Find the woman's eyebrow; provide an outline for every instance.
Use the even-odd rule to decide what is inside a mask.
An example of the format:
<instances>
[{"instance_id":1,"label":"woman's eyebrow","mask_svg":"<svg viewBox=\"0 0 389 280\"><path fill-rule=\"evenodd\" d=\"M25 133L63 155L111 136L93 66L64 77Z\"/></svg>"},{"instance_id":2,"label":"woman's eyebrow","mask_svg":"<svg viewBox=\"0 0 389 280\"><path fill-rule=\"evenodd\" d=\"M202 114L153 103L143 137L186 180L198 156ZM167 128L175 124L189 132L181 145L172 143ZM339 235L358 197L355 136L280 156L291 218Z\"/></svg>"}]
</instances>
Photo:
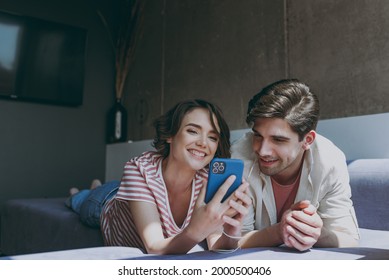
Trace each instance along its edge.
<instances>
[{"instance_id":1,"label":"woman's eyebrow","mask_svg":"<svg viewBox=\"0 0 389 280\"><path fill-rule=\"evenodd\" d=\"M202 129L202 126L198 124L194 123L189 123L185 125L185 127L190 126L197 127L195 128ZM211 132L217 134L218 134L218 131L214 129L212 129Z\"/></svg>"},{"instance_id":2,"label":"woman's eyebrow","mask_svg":"<svg viewBox=\"0 0 389 280\"><path fill-rule=\"evenodd\" d=\"M199 125L195 123L189 123L185 125L185 127L190 126L192 126L200 129L203 128Z\"/></svg>"}]
</instances>

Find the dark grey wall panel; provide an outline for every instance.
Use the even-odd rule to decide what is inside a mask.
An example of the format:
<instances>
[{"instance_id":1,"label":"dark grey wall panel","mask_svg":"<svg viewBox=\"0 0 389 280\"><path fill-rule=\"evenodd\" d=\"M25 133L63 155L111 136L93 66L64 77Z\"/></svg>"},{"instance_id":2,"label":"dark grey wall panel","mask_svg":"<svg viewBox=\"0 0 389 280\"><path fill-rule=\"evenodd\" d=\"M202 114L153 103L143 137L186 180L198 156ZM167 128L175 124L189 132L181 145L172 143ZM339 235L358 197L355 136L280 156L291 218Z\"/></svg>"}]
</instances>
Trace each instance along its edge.
<instances>
[{"instance_id":1,"label":"dark grey wall panel","mask_svg":"<svg viewBox=\"0 0 389 280\"><path fill-rule=\"evenodd\" d=\"M320 97L322 112L321 116L325 119L331 118L380 113L389 111L389 9L389 2L384 0L376 0L372 1L362 0L351 1L345 0L340 1L336 0L299 0L297 1L287 1L288 37L288 47L290 71L290 76L301 78L311 85Z\"/></svg>"},{"instance_id":2,"label":"dark grey wall panel","mask_svg":"<svg viewBox=\"0 0 389 280\"><path fill-rule=\"evenodd\" d=\"M137 44L134 62L130 72L124 92L125 98L125 104L129 114L128 123L129 127L128 138L134 140L148 139L153 137L152 120L161 114L161 92L163 92L163 42L163 26L164 8L163 1L146 1L144 8L144 17L142 27L142 35Z\"/></svg>"},{"instance_id":3,"label":"dark grey wall panel","mask_svg":"<svg viewBox=\"0 0 389 280\"><path fill-rule=\"evenodd\" d=\"M283 48L283 10L282 1L272 1L265 6L265 1L211 1L207 0L197 1L186 0L188 1L170 1L167 8L166 41L165 106L170 108L179 98L191 98L196 97L205 98L219 104L225 112L229 123L234 129L244 126L244 115L249 97L254 94L263 83L283 76L284 55Z\"/></svg>"},{"instance_id":4,"label":"dark grey wall panel","mask_svg":"<svg viewBox=\"0 0 389 280\"><path fill-rule=\"evenodd\" d=\"M283 1L248 0L242 1L228 0L224 1L194 0L171 1L155 1L152 7L145 10L145 30L141 44L139 56L132 74L128 92L131 100L140 98L134 96L145 95L148 102L147 109L149 118L142 124L134 122L130 128L130 139L135 140L153 137L152 120L179 101L188 98L203 98L214 102L222 108L232 129L245 127L244 118L249 98L267 83L285 77L284 28L284 10ZM138 112L131 110L133 121L140 117ZM151 30L162 30L161 35Z\"/></svg>"}]
</instances>

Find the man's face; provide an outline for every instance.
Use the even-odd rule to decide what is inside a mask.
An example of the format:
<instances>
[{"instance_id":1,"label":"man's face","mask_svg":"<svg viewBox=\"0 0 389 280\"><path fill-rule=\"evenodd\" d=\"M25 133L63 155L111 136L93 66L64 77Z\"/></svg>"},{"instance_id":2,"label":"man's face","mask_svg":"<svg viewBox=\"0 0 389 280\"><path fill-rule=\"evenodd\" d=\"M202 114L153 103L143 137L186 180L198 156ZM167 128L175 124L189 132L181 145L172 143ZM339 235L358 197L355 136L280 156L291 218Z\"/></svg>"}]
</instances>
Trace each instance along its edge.
<instances>
[{"instance_id":1,"label":"man's face","mask_svg":"<svg viewBox=\"0 0 389 280\"><path fill-rule=\"evenodd\" d=\"M254 133L253 142L253 149L257 156L260 170L266 175L271 176L280 184L292 184L297 177L303 158L304 152L314 140L315 135L313 131L307 134L302 141L299 141L297 133L292 130L290 126L285 120L278 118L260 118L255 120L254 124L252 129Z\"/></svg>"}]
</instances>

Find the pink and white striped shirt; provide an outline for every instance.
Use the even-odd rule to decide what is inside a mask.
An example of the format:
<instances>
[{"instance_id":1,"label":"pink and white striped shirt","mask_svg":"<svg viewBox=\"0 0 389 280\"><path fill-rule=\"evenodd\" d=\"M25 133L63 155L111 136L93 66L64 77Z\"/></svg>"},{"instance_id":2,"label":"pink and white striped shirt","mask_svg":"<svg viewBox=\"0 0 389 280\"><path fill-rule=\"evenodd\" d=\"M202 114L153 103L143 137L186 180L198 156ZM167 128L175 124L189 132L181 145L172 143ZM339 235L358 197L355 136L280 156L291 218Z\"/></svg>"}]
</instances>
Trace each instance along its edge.
<instances>
[{"instance_id":1,"label":"pink and white striped shirt","mask_svg":"<svg viewBox=\"0 0 389 280\"><path fill-rule=\"evenodd\" d=\"M208 173L206 169L202 169L197 171L193 180L191 199L189 209L186 217L181 227L177 226L172 215L169 203L167 190L162 175L162 156L154 152L145 152L141 156L134 158L127 162L124 168L124 172L119 189L115 197L106 203L101 215L101 228L106 246L121 246L136 247L145 250L144 245L136 229L133 218L128 206L128 201L142 201L154 204L159 212L162 230L165 238L177 235L189 224L191 217L197 198L202 186L202 181L208 177Z\"/></svg>"}]
</instances>

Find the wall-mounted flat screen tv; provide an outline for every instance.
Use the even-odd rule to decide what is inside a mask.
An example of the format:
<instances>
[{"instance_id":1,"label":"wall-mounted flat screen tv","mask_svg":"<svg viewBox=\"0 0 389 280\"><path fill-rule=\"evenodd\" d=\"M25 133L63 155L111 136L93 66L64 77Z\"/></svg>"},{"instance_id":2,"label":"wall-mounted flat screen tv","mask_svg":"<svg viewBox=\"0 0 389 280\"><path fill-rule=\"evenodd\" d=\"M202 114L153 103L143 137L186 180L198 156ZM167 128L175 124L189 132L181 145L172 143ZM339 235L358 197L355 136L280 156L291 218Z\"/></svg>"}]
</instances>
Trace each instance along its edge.
<instances>
[{"instance_id":1,"label":"wall-mounted flat screen tv","mask_svg":"<svg viewBox=\"0 0 389 280\"><path fill-rule=\"evenodd\" d=\"M6 12L0 10L0 98L45 103L69 106L81 106L83 99L85 56L87 33L84 28L69 25Z\"/></svg>"}]
</instances>

